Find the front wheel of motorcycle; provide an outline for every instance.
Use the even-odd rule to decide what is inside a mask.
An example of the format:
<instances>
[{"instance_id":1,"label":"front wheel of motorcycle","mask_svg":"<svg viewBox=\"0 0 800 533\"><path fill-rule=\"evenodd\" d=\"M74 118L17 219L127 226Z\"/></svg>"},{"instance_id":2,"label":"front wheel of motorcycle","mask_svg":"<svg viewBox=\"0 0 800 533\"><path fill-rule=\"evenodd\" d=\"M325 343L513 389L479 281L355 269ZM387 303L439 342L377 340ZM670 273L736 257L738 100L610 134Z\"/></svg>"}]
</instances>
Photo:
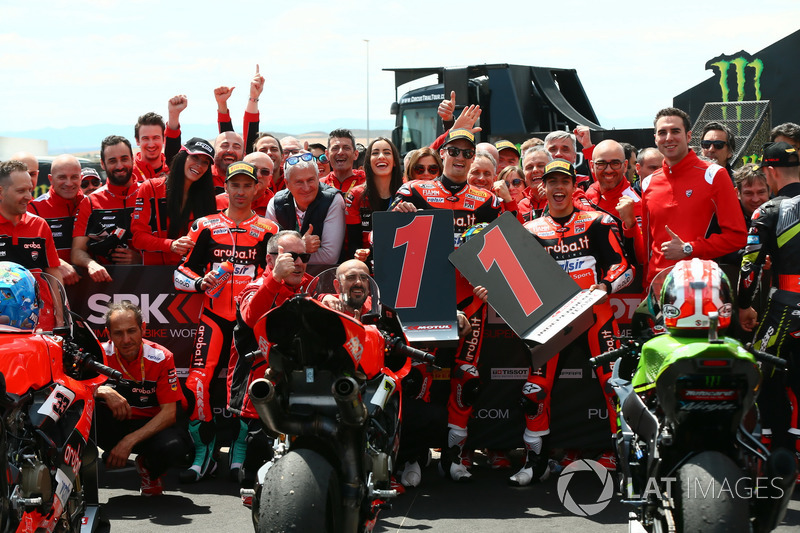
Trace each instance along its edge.
<instances>
[{"instance_id":1,"label":"front wheel of motorcycle","mask_svg":"<svg viewBox=\"0 0 800 533\"><path fill-rule=\"evenodd\" d=\"M260 497L257 533L265 533L277 531L286 531L332 533L339 531L342 522L341 518L343 509L338 477L336 472L329 462L316 452L306 449L292 450L277 461L267 473Z\"/></svg>"},{"instance_id":2,"label":"front wheel of motorcycle","mask_svg":"<svg viewBox=\"0 0 800 533\"><path fill-rule=\"evenodd\" d=\"M683 533L695 532L716 533L750 532L749 511L749 503L740 497L744 488L740 482L744 474L730 458L719 452L707 451L691 458L679 469L677 478L678 488L677 512L678 530Z\"/></svg>"}]
</instances>

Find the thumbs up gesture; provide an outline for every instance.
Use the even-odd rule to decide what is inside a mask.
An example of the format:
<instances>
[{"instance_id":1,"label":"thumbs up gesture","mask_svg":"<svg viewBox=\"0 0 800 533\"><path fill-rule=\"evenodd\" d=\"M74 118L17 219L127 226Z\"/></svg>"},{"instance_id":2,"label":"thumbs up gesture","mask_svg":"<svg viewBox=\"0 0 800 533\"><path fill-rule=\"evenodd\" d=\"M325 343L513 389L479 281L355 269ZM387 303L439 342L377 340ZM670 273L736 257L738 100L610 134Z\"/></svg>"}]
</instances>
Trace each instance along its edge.
<instances>
[{"instance_id":1,"label":"thumbs up gesture","mask_svg":"<svg viewBox=\"0 0 800 533\"><path fill-rule=\"evenodd\" d=\"M667 260L678 260L685 259L688 257L683 250L684 243L677 234L674 233L669 227L665 225L665 228L671 238L669 241L664 241L661 245L661 250Z\"/></svg>"},{"instance_id":2,"label":"thumbs up gesture","mask_svg":"<svg viewBox=\"0 0 800 533\"><path fill-rule=\"evenodd\" d=\"M312 234L313 230L313 224L309 224L309 227L307 231L303 236L303 239L305 243L307 253L313 253L317 252L321 244L320 237Z\"/></svg>"}]
</instances>

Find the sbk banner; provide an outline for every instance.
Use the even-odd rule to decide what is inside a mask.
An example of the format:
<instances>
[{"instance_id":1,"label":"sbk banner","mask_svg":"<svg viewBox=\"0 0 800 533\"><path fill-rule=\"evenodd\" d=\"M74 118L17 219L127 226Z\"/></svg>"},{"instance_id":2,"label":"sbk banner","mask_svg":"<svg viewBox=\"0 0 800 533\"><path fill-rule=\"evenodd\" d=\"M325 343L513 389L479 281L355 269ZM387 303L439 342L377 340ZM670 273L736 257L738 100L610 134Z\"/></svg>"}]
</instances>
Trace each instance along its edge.
<instances>
[{"instance_id":1,"label":"sbk banner","mask_svg":"<svg viewBox=\"0 0 800 533\"><path fill-rule=\"evenodd\" d=\"M79 283L66 287L71 309L85 319L101 342L109 340L103 318L109 304L126 300L141 307L145 327L144 337L162 345L173 353L179 377L186 377L203 300L204 293L187 293L176 291L173 285L174 266L105 265L113 282L94 283L83 269Z\"/></svg>"}]
</instances>

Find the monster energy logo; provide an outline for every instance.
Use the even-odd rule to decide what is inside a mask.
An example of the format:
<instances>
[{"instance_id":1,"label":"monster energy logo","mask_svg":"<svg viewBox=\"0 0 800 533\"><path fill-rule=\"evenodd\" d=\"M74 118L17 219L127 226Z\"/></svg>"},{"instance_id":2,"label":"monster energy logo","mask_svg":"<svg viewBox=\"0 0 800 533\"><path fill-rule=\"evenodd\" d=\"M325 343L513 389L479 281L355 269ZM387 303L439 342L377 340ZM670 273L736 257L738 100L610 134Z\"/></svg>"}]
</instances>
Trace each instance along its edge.
<instances>
[{"instance_id":1,"label":"monster energy logo","mask_svg":"<svg viewBox=\"0 0 800 533\"><path fill-rule=\"evenodd\" d=\"M721 381L721 376L705 376L705 386L708 387L717 387L720 385Z\"/></svg>"},{"instance_id":2,"label":"monster energy logo","mask_svg":"<svg viewBox=\"0 0 800 533\"><path fill-rule=\"evenodd\" d=\"M731 102L731 90L729 84L729 78L732 70L735 74L736 84L736 101L745 101L745 92L748 73L752 71L753 75L752 80L755 100L761 100L761 76L765 67L762 60L754 57L743 50L733 56L721 55L708 61L705 66L706 70L711 70L718 74L722 102ZM737 120L741 120L742 106L736 106ZM722 113L723 120L727 120L727 106L722 106Z\"/></svg>"}]
</instances>

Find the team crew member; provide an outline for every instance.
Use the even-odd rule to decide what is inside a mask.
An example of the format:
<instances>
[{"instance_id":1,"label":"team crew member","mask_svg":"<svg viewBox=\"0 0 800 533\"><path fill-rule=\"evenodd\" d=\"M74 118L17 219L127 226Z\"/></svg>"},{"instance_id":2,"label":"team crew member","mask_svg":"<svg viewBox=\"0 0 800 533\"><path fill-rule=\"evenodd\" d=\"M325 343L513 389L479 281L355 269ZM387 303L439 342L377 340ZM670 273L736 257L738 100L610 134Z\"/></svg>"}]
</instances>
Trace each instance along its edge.
<instances>
[{"instance_id":1,"label":"team crew member","mask_svg":"<svg viewBox=\"0 0 800 533\"><path fill-rule=\"evenodd\" d=\"M15 262L32 271L43 271L52 275L61 281L60 262L50 228L44 219L27 212L28 203L32 200L33 183L24 163L14 160L0 163L0 260Z\"/></svg>"},{"instance_id":2,"label":"team crew member","mask_svg":"<svg viewBox=\"0 0 800 533\"><path fill-rule=\"evenodd\" d=\"M321 299L321 303L330 308L353 317L358 320L371 309L372 305L370 294L370 276L369 269L365 263L357 259L351 259L338 266L333 283L336 294L327 294Z\"/></svg>"},{"instance_id":3,"label":"team crew member","mask_svg":"<svg viewBox=\"0 0 800 533\"><path fill-rule=\"evenodd\" d=\"M139 185L132 177L133 155L130 142L122 136L108 136L101 142L101 164L108 177L107 184L90 195L84 197L79 206L73 231L73 241L71 258L74 265L86 268L92 280L96 282L111 281L111 277L102 264L141 264L141 255L129 245L130 235L130 222Z\"/></svg>"},{"instance_id":4,"label":"team crew member","mask_svg":"<svg viewBox=\"0 0 800 533\"><path fill-rule=\"evenodd\" d=\"M81 177L81 181L80 185L83 195L88 195L100 188L100 186L104 183L97 171L91 167L82 168Z\"/></svg>"},{"instance_id":5,"label":"team crew member","mask_svg":"<svg viewBox=\"0 0 800 533\"><path fill-rule=\"evenodd\" d=\"M148 112L139 117L134 129L136 143L140 150L135 156L133 171L134 179L139 183L149 179L164 177L168 174L169 170L165 156L163 152L165 143L166 124L161 116L154 112Z\"/></svg>"},{"instance_id":6,"label":"team crew member","mask_svg":"<svg viewBox=\"0 0 800 533\"><path fill-rule=\"evenodd\" d=\"M335 188L346 194L354 187L364 183L366 178L363 170L354 170L354 164L359 155L356 145L355 138L350 130L344 129L335 129L329 135L326 155L332 170L330 174L320 177L320 182Z\"/></svg>"},{"instance_id":7,"label":"team crew member","mask_svg":"<svg viewBox=\"0 0 800 533\"><path fill-rule=\"evenodd\" d=\"M216 467L213 457L216 435L211 407L210 386L220 364L227 365L231 352L232 335L236 317L236 297L249 282L258 277L266 264L265 259L267 240L279 230L275 224L255 214L251 207L257 184L253 165L242 161L229 165L227 169L226 189L230 199L230 206L221 213L199 218L193 224L188 236L194 244L183 263L175 272L175 289L191 292L202 292L213 288L219 292L218 297L205 296L186 385L194 398L194 406L190 416L189 431L194 445L195 455L192 466L180 474L183 482L195 482L213 472ZM242 426L230 454L232 475L237 475L244 456L246 427ZM226 260L234 264L227 278L221 278L222 288L217 287L217 272Z\"/></svg>"},{"instance_id":8,"label":"team crew member","mask_svg":"<svg viewBox=\"0 0 800 533\"><path fill-rule=\"evenodd\" d=\"M127 301L110 304L105 316L106 326L109 333L109 341L103 344L105 364L121 372L130 383L112 383L99 387L96 394L97 404L98 443L106 452L105 463L110 468L123 468L132 452L137 454L136 466L141 482L141 494L148 496L159 495L163 492L162 477L169 467L176 465L184 458L188 448L184 435L185 429L176 426L177 413L182 410L186 402L178 380L172 353L161 345L143 338L143 324L141 309Z\"/></svg>"},{"instance_id":9,"label":"team crew member","mask_svg":"<svg viewBox=\"0 0 800 533\"><path fill-rule=\"evenodd\" d=\"M310 256L306 251L305 241L297 231L283 230L271 237L267 244L267 265L262 274L244 288L238 296L236 323L233 334L234 339L228 371L228 410L248 421L249 431L247 436L246 454L239 477L245 490L251 488L255 473L271 454L271 445L264 433L263 426L247 394L248 387L253 380L264 377L268 364L268 356L252 363L238 356L259 349L252 330L258 319L271 309L279 306L293 296L305 290L313 277L305 272ZM243 502L247 505L250 497L243 493Z\"/></svg>"},{"instance_id":10,"label":"team crew member","mask_svg":"<svg viewBox=\"0 0 800 533\"><path fill-rule=\"evenodd\" d=\"M800 318L795 314L800 302L800 239L797 232L800 227L796 214L800 200L800 159L796 150L786 142L775 142L767 145L764 149L761 165L770 189L777 192L776 196L756 209L753 215L741 268L738 296L740 321L743 329L753 331L758 317L752 306L760 275L767 257L771 257L772 283L774 288L770 295L764 315L756 332L754 344L757 349L771 353L788 360L787 376L778 375L773 371L765 372L763 387L758 397L765 428L772 429L772 445L800 452L800 428L798 399L800 395L800 343L795 333L800 329Z\"/></svg>"},{"instance_id":11,"label":"team crew member","mask_svg":"<svg viewBox=\"0 0 800 533\"><path fill-rule=\"evenodd\" d=\"M552 158L549 152L545 149L543 143L532 147L525 151L523 157L523 171L525 175L525 180L526 188L523 193L525 198L518 203L519 211L522 215L525 221L529 221L542 215L547 203L546 196L543 185L542 177L545 168Z\"/></svg>"},{"instance_id":12,"label":"team crew member","mask_svg":"<svg viewBox=\"0 0 800 533\"><path fill-rule=\"evenodd\" d=\"M572 203L576 184L576 177L573 165L568 161L556 159L547 165L544 178L549 210L548 215L527 223L525 227L570 276L584 289L596 289L612 294L627 286L633 280L633 269L627 262L620 239L616 220L609 215L592 211L577 211ZM523 437L527 452L526 461L521 470L509 479L513 485L524 486L536 479L544 479L548 474L547 454L543 452L543 437L550 433L550 400L558 364L558 353L540 369L532 372L523 389L526 418L526 428ZM613 338L619 334L613 310L607 300L594 306L594 325L565 349L595 356L615 347L618 342ZM599 368L597 373L606 398L608 413L614 413L614 406L604 389L611 372ZM605 466L614 468L613 454L607 454L599 460ZM609 415L612 435L616 432L616 418Z\"/></svg>"},{"instance_id":13,"label":"team crew member","mask_svg":"<svg viewBox=\"0 0 800 533\"><path fill-rule=\"evenodd\" d=\"M143 263L147 265L178 265L194 244L187 235L190 223L197 218L216 212L212 174L210 168L214 158L214 149L202 138L191 138L172 161L173 167L167 177L154 178L141 184L137 193L136 206L131 219L132 241L134 246L142 251Z\"/></svg>"},{"instance_id":14,"label":"team crew member","mask_svg":"<svg viewBox=\"0 0 800 533\"><path fill-rule=\"evenodd\" d=\"M311 153L305 153L285 158L284 171L286 188L278 192L269 203L267 209L267 218L275 222L283 229L294 229L304 235L307 252L311 254L310 264L315 266L318 272L328 266L338 263L344 239L345 230L344 201L342 194L336 189L320 183L318 176L318 168Z\"/></svg>"},{"instance_id":15,"label":"team crew member","mask_svg":"<svg viewBox=\"0 0 800 533\"><path fill-rule=\"evenodd\" d=\"M746 240L746 228L735 190L727 173L721 166L703 161L688 147L691 136L691 124L687 113L675 108L665 108L658 112L654 121L656 145L665 158L662 167L642 181L643 232L648 259L646 278L647 285L658 272L682 259L693 257L713 259L743 248ZM718 233L710 233L715 216L720 229Z\"/></svg>"},{"instance_id":16,"label":"team crew member","mask_svg":"<svg viewBox=\"0 0 800 533\"><path fill-rule=\"evenodd\" d=\"M492 193L467 184L468 173L475 154L475 144L474 135L465 129L454 129L449 132L440 151L444 164L444 174L431 181L415 181L404 184L398 192L391 208L396 211L413 212L422 209L452 209L454 218L454 246L466 229L478 223L494 221L501 212L500 200ZM445 475L456 481L469 479L471 475L464 462L469 460L463 457L463 449L467 436L467 424L472 412L472 404L477 397L479 381L477 367L486 314L486 304L473 295L473 289L459 273L456 284L458 308L464 312L472 330L469 343L463 337L455 354L455 362L451 376L451 394L448 403L448 452L440 464Z\"/></svg>"},{"instance_id":17,"label":"team crew member","mask_svg":"<svg viewBox=\"0 0 800 533\"><path fill-rule=\"evenodd\" d=\"M244 112L242 137L245 141L245 154L255 150L254 145L257 139L260 119L258 103L264 87L265 79L260 73L259 66L257 63L255 73L250 83L249 98ZM214 90L214 94L218 107L218 124L220 133L234 131L227 103L235 87L227 87L223 86Z\"/></svg>"},{"instance_id":18,"label":"team crew member","mask_svg":"<svg viewBox=\"0 0 800 533\"><path fill-rule=\"evenodd\" d=\"M355 186L346 194L345 207L346 236L341 257L344 260L355 257L366 262L371 252L372 213L376 211L386 211L403 182L399 153L393 143L386 138L380 137L373 140L367 148L368 163L365 167L366 180L363 184Z\"/></svg>"},{"instance_id":19,"label":"team crew member","mask_svg":"<svg viewBox=\"0 0 800 533\"><path fill-rule=\"evenodd\" d=\"M51 186L47 192L31 201L28 205L28 211L45 219L51 229L60 261L60 270L65 284L72 284L78 281L79 277L74 268L70 263L74 220L78 207L84 196L80 187L82 173L80 163L73 155L62 155L55 158L52 163L49 178Z\"/></svg>"}]
</instances>

